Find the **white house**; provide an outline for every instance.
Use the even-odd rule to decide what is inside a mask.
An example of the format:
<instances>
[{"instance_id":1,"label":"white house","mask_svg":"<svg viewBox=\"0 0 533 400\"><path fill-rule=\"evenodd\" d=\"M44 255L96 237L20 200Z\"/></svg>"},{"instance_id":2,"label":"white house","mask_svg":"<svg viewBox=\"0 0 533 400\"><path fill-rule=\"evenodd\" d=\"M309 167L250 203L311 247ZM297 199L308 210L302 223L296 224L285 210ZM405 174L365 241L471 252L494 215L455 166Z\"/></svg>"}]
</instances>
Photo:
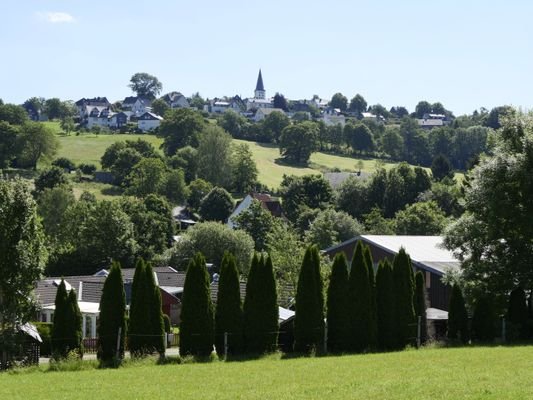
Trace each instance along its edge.
<instances>
[{"instance_id":1,"label":"white house","mask_svg":"<svg viewBox=\"0 0 533 400\"><path fill-rule=\"evenodd\" d=\"M158 115L151 112L145 112L145 113L141 115L138 119L138 127L141 131L145 132L150 131L160 126L161 122L163 119L162 117Z\"/></svg>"},{"instance_id":2,"label":"white house","mask_svg":"<svg viewBox=\"0 0 533 400\"><path fill-rule=\"evenodd\" d=\"M151 111L151 106L152 100L135 96L131 96L125 98L122 103L122 109L133 112L134 115L139 116L145 113Z\"/></svg>"},{"instance_id":3,"label":"white house","mask_svg":"<svg viewBox=\"0 0 533 400\"><path fill-rule=\"evenodd\" d=\"M114 114L109 107L99 107L95 106L90 110L86 119L86 126L90 129L95 126L100 126L98 127L106 128L109 126L108 122L109 118L113 116Z\"/></svg>"},{"instance_id":4,"label":"white house","mask_svg":"<svg viewBox=\"0 0 533 400\"><path fill-rule=\"evenodd\" d=\"M188 101L182 93L174 91L166 94L160 99L164 100L171 108L186 108L190 107L190 105Z\"/></svg>"},{"instance_id":5,"label":"white house","mask_svg":"<svg viewBox=\"0 0 533 400\"><path fill-rule=\"evenodd\" d=\"M339 109L334 109L330 107L324 110L321 120L328 126L332 126L339 125L344 126L346 122L345 117L340 111Z\"/></svg>"},{"instance_id":6,"label":"white house","mask_svg":"<svg viewBox=\"0 0 533 400\"><path fill-rule=\"evenodd\" d=\"M273 112L279 112L283 114L285 114L285 113L282 109L278 108L258 108L253 118L255 122L258 122L263 120L269 115Z\"/></svg>"}]
</instances>

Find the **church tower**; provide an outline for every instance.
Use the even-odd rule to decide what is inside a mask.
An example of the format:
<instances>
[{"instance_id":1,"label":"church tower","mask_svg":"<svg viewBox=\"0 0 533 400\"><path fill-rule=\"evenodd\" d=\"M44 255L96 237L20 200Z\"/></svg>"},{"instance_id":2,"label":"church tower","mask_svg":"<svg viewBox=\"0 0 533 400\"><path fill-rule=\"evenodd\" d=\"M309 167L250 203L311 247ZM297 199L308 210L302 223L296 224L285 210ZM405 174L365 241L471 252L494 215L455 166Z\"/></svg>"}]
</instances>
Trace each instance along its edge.
<instances>
[{"instance_id":1,"label":"church tower","mask_svg":"<svg viewBox=\"0 0 533 400\"><path fill-rule=\"evenodd\" d=\"M264 88L261 70L260 68L254 95L255 100L256 99L260 99L264 100L265 98L265 90Z\"/></svg>"}]
</instances>

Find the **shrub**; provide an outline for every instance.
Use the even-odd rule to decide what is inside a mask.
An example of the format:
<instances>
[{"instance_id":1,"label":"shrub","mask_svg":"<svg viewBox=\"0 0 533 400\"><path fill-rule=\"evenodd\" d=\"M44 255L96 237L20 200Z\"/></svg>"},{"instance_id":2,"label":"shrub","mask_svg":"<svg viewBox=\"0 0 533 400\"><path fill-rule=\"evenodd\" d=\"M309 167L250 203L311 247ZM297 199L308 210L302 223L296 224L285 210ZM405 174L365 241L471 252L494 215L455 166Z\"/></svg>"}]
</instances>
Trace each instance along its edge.
<instances>
[{"instance_id":1,"label":"shrub","mask_svg":"<svg viewBox=\"0 0 533 400\"><path fill-rule=\"evenodd\" d=\"M393 271L395 298L396 330L397 344L398 348L403 348L408 344L411 338L415 336L415 332L414 325L415 319L413 303L414 287L412 263L409 256L403 247L395 257L393 263Z\"/></svg>"},{"instance_id":2,"label":"shrub","mask_svg":"<svg viewBox=\"0 0 533 400\"><path fill-rule=\"evenodd\" d=\"M528 310L525 291L521 288L515 288L510 294L507 317L509 323L508 336L510 340L522 339L526 339L528 335Z\"/></svg>"},{"instance_id":3,"label":"shrub","mask_svg":"<svg viewBox=\"0 0 533 400\"><path fill-rule=\"evenodd\" d=\"M65 170L69 171L69 172L76 169L75 163L70 160L70 159L63 157L62 157L55 159L52 163L53 166L56 166Z\"/></svg>"},{"instance_id":4,"label":"shrub","mask_svg":"<svg viewBox=\"0 0 533 400\"><path fill-rule=\"evenodd\" d=\"M328 288L327 303L328 344L328 350L332 352L345 352L349 350L350 346L350 320L348 311L349 307L349 277L346 258L343 252L336 254L334 259Z\"/></svg>"},{"instance_id":5,"label":"shrub","mask_svg":"<svg viewBox=\"0 0 533 400\"><path fill-rule=\"evenodd\" d=\"M462 291L458 285L454 285L452 288L452 292L450 298L448 321L448 330L447 335L449 339L457 339L465 343L469 341L468 322L468 316Z\"/></svg>"},{"instance_id":6,"label":"shrub","mask_svg":"<svg viewBox=\"0 0 533 400\"><path fill-rule=\"evenodd\" d=\"M83 174L90 175L94 174L97 168L96 169L96 165L87 163L82 163L78 165L78 167L81 171Z\"/></svg>"},{"instance_id":7,"label":"shrub","mask_svg":"<svg viewBox=\"0 0 533 400\"><path fill-rule=\"evenodd\" d=\"M377 342L380 349L385 350L390 350L396 348L396 343L395 328L396 324L395 305L395 297L393 271L391 265L387 259L383 262L380 262L376 276L376 306L377 312L376 316L377 322Z\"/></svg>"},{"instance_id":8,"label":"shrub","mask_svg":"<svg viewBox=\"0 0 533 400\"><path fill-rule=\"evenodd\" d=\"M485 294L480 297L476 302L472 319L472 339L482 342L490 342L494 340L496 332L496 316L493 303L489 295Z\"/></svg>"}]
</instances>

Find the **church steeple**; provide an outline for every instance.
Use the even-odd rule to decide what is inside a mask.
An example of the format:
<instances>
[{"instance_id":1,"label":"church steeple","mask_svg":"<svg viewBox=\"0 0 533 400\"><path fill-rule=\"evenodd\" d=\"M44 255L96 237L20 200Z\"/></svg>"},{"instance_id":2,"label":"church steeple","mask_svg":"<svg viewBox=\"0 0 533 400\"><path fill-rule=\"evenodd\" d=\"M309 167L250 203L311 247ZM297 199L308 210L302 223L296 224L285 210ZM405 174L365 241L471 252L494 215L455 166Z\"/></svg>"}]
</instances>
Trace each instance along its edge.
<instances>
[{"instance_id":1,"label":"church steeple","mask_svg":"<svg viewBox=\"0 0 533 400\"><path fill-rule=\"evenodd\" d=\"M254 97L257 99L265 99L265 91L262 76L261 70L260 68L259 72L256 86L254 94Z\"/></svg>"}]
</instances>

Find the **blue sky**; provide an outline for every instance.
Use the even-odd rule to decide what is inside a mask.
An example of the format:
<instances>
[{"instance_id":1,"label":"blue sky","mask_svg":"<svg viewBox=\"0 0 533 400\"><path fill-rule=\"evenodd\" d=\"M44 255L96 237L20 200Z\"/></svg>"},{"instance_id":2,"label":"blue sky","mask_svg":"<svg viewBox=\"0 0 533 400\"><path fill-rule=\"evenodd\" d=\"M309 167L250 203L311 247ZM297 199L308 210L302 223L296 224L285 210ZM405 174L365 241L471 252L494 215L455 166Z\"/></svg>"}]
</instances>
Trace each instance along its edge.
<instances>
[{"instance_id":1,"label":"blue sky","mask_svg":"<svg viewBox=\"0 0 533 400\"><path fill-rule=\"evenodd\" d=\"M503 104L533 108L533 2L516 0L500 1L356 1L272 0L267 2L237 1L131 1L24 0L0 2L0 96L4 101L20 103L32 96L55 97L76 100L82 97L105 96L114 101L131 94L128 87L129 79L134 72L148 72L158 77L163 84L163 92L176 90L188 95L198 91L205 97L239 94L244 97L252 96L258 70L262 68L267 96L280 92L289 98L310 98L315 93L326 99L339 90L349 98L360 92L370 104L380 103L387 107L402 105L412 111L419 100L439 101L457 114L468 113L482 106L489 108Z\"/></svg>"}]
</instances>

